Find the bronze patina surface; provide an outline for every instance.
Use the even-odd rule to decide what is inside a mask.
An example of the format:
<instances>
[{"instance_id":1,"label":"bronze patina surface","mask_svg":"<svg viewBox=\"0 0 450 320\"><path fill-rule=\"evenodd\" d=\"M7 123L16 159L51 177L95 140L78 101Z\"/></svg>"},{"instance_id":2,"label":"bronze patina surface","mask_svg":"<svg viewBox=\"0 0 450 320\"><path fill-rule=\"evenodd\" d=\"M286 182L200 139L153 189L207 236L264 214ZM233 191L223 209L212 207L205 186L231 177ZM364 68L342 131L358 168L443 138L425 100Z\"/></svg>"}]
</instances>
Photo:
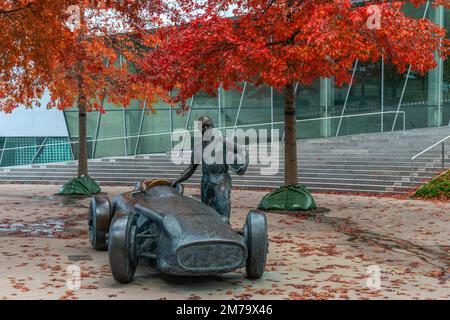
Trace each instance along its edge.
<instances>
[{"instance_id":1,"label":"bronze patina surface","mask_svg":"<svg viewBox=\"0 0 450 320\"><path fill-rule=\"evenodd\" d=\"M144 181L134 190L117 196L110 201L104 197L93 197L90 208L89 230L92 247L99 250L107 249L113 277L121 283L132 282L139 258L146 258L154 268L164 273L181 276L204 276L230 272L245 266L249 278L259 278L264 273L268 244L266 216L262 212L250 211L242 233L232 229L227 218L208 205L182 194L182 187L173 188L168 181Z\"/></svg>"},{"instance_id":2,"label":"bronze patina surface","mask_svg":"<svg viewBox=\"0 0 450 320\"><path fill-rule=\"evenodd\" d=\"M194 147L191 158L191 163L171 185L176 185L189 179L195 172L200 164L194 160L201 159L202 165L201 196L201 201L206 204L211 206L220 214L229 220L231 207L230 196L232 185L232 180L228 170L231 170L239 175L244 175L248 166L248 154L244 147L234 143L224 138L220 141L216 141L213 138L209 139L202 139L208 141L202 141L201 145L197 144ZM204 149L210 146L210 150L214 150L217 143L223 144L220 149L223 151L221 163L208 163L208 161L204 161ZM210 135L211 131L214 127L213 121L210 117L202 116L198 120L201 124L201 131L203 137ZM233 150L234 154L240 156L244 163L227 163L226 158L226 154L227 150Z\"/></svg>"}]
</instances>

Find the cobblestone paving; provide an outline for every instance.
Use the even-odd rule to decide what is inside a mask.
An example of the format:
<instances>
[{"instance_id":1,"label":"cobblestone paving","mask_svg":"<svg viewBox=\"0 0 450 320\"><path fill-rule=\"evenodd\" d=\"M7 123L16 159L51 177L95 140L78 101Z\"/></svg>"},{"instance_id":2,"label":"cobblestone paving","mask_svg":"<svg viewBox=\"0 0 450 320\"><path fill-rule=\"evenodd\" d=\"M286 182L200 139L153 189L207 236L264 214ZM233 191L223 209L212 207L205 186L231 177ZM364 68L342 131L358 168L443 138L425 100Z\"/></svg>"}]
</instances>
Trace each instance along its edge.
<instances>
[{"instance_id":1,"label":"cobblestone paving","mask_svg":"<svg viewBox=\"0 0 450 320\"><path fill-rule=\"evenodd\" d=\"M315 194L318 205L329 210L320 210L316 215L268 213L270 243L267 270L262 279L256 281L246 280L244 269L216 277L198 278L182 278L161 275L144 265L139 266L135 281L127 286L115 283L110 274L107 253L94 251L88 242L86 221L89 198L71 199L55 196L56 186L16 185L0 185L0 299L412 299L450 299L450 203L431 202L360 196ZM253 191L233 191L232 225L237 228L242 227L247 211L254 208L265 193ZM71 291L66 286L67 268L74 264L81 268L81 289ZM111 196L127 190L127 188L103 188ZM70 261L69 255L92 260ZM187 193L198 195L198 190L188 188ZM376 275L379 270L380 274L379 284Z\"/></svg>"}]
</instances>

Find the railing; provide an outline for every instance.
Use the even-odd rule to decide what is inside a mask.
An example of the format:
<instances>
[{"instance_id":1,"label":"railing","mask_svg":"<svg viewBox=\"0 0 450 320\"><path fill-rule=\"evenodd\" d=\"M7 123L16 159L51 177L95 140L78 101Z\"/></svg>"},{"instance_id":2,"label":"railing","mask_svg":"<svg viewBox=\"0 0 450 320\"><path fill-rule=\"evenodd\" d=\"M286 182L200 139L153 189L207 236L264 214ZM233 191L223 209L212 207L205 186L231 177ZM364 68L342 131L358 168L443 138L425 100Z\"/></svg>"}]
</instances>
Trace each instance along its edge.
<instances>
[{"instance_id":1,"label":"railing","mask_svg":"<svg viewBox=\"0 0 450 320\"><path fill-rule=\"evenodd\" d=\"M412 172L413 170L413 164L414 160L421 156L432 149L441 144L441 166L442 170L445 170L445 143L449 138L450 140L450 135L446 137L437 142L431 146L425 149L411 158L411 179L413 174Z\"/></svg>"},{"instance_id":2,"label":"railing","mask_svg":"<svg viewBox=\"0 0 450 320\"><path fill-rule=\"evenodd\" d=\"M403 118L402 129L404 132L406 129L406 113L403 111L399 111L398 113L395 111L386 111L382 112L376 112L360 114L353 114L337 116L327 117L308 119L302 119L295 121L298 123L310 121L318 121L327 120L340 119L340 120L337 131L336 132L336 136L338 136L340 128L342 121L343 118L347 119L347 123L350 118L364 116L368 116L379 115L383 117L386 114L402 114ZM277 122L273 124L283 124L283 122ZM283 134L282 142L283 141L284 142L285 135ZM370 133L372 132L367 132Z\"/></svg>"},{"instance_id":3,"label":"railing","mask_svg":"<svg viewBox=\"0 0 450 320\"><path fill-rule=\"evenodd\" d=\"M37 151L32 160L29 164L33 164L41 151L46 147L69 145L75 145L79 143L79 141L69 141L65 142L49 143L45 140L42 144L36 145L13 147L7 148L5 142L0 151L0 164L3 156L6 151L19 150L37 148ZM87 143L94 143L127 139L140 139L145 137L168 136L172 135L172 132L161 132L157 133L146 133L135 135L121 136L104 138L88 139ZM239 128L249 128L269 126L284 125L283 120L278 122L256 123L239 125L235 122L233 126L228 126L217 128L220 130L233 130L234 133ZM385 112L379 112L359 114L345 115L344 118L351 119L349 118L379 115L390 114L397 113L394 111L387 111ZM337 119L341 118L341 116L333 116L331 117L327 117L295 120L298 124L307 122ZM195 129L189 129L186 125L184 129L183 146L184 144L185 138L188 132L193 133ZM403 115L403 130L405 130L406 124L406 115L404 111L398 112ZM284 141L284 135L283 133L282 141ZM137 150L135 150L135 155L137 155ZM72 152L74 150L70 148Z\"/></svg>"}]
</instances>

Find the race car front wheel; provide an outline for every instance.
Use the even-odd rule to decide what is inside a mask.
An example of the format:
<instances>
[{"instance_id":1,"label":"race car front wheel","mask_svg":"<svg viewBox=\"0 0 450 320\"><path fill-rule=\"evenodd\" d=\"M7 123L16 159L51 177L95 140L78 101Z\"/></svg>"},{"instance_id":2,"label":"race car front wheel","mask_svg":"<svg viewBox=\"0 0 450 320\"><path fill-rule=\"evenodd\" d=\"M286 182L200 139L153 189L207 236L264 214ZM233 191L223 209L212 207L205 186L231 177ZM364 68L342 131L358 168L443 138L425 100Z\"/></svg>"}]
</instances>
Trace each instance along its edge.
<instances>
[{"instance_id":1,"label":"race car front wheel","mask_svg":"<svg viewBox=\"0 0 450 320\"><path fill-rule=\"evenodd\" d=\"M91 244L94 249L99 250L107 250L107 234L109 229L111 216L111 205L109 199L106 197L100 197L94 196L91 200L89 210L89 218L88 222L89 230L89 239Z\"/></svg>"},{"instance_id":2,"label":"race car front wheel","mask_svg":"<svg viewBox=\"0 0 450 320\"><path fill-rule=\"evenodd\" d=\"M112 222L109 234L109 244L108 248L109 254L109 260L112 273L115 280L121 283L129 283L133 281L134 276L138 262L137 252L135 242L136 244L136 220L134 214L130 213L131 214L117 214Z\"/></svg>"},{"instance_id":3,"label":"race car front wheel","mask_svg":"<svg viewBox=\"0 0 450 320\"><path fill-rule=\"evenodd\" d=\"M267 222L264 212L250 211L247 216L246 223L244 226L244 237L246 241L248 254L246 264L246 269L247 277L251 279L260 279L265 270L268 247Z\"/></svg>"}]
</instances>

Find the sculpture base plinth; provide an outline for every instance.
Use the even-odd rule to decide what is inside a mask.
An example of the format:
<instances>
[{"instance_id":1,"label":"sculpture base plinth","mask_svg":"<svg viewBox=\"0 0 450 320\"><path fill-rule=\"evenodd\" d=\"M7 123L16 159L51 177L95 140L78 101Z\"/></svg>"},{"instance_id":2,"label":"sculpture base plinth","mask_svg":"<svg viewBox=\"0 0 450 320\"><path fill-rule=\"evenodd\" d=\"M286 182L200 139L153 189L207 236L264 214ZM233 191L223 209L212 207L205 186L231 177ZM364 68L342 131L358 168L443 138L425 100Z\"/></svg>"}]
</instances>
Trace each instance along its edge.
<instances>
[{"instance_id":1,"label":"sculpture base plinth","mask_svg":"<svg viewBox=\"0 0 450 320\"><path fill-rule=\"evenodd\" d=\"M266 195L262 200L259 205L259 209L264 210L274 210L297 211L307 211L316 209L317 205L313 197L307 188L300 184L296 184L298 185L283 186L276 190Z\"/></svg>"},{"instance_id":2,"label":"sculpture base plinth","mask_svg":"<svg viewBox=\"0 0 450 320\"><path fill-rule=\"evenodd\" d=\"M96 194L101 192L101 188L91 177L87 176L82 176L73 179L62 186L59 191L59 195L91 195Z\"/></svg>"}]
</instances>

